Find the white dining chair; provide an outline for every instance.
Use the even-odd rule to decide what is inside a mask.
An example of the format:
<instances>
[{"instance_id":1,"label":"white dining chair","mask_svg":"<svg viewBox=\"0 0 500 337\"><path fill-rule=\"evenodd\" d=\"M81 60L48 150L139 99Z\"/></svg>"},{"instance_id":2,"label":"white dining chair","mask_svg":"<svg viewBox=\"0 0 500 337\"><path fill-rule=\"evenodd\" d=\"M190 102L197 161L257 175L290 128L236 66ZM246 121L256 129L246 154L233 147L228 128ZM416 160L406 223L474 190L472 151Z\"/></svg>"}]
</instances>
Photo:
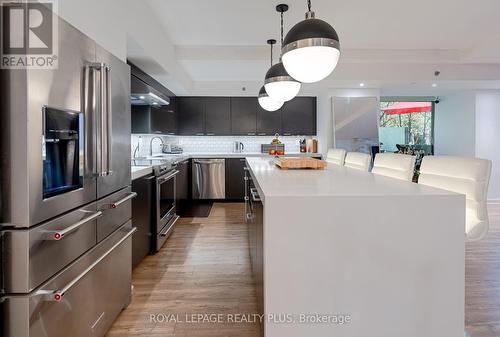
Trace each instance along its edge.
<instances>
[{"instance_id":1,"label":"white dining chair","mask_svg":"<svg viewBox=\"0 0 500 337\"><path fill-rule=\"evenodd\" d=\"M368 172L371 162L371 157L369 154L357 152L348 152L346 156L344 166L346 167L355 169Z\"/></svg>"},{"instance_id":2,"label":"white dining chair","mask_svg":"<svg viewBox=\"0 0 500 337\"><path fill-rule=\"evenodd\" d=\"M417 157L403 154L391 153L379 153L375 156L374 165L372 169L372 173L380 175L394 178L408 181L412 181L414 175L415 161Z\"/></svg>"},{"instance_id":3,"label":"white dining chair","mask_svg":"<svg viewBox=\"0 0 500 337\"><path fill-rule=\"evenodd\" d=\"M419 184L440 188L462 194L466 195L466 225L465 232L467 241L476 241L482 239L487 233L489 229L489 222L487 206L487 196L492 164L490 160L449 156L428 156L423 158L420 170L419 180Z\"/></svg>"},{"instance_id":4,"label":"white dining chair","mask_svg":"<svg viewBox=\"0 0 500 337\"><path fill-rule=\"evenodd\" d=\"M337 149L330 148L332 149L328 149L326 160L329 163L335 164L340 166L344 166L345 158L346 154L346 150L335 148Z\"/></svg>"}]
</instances>

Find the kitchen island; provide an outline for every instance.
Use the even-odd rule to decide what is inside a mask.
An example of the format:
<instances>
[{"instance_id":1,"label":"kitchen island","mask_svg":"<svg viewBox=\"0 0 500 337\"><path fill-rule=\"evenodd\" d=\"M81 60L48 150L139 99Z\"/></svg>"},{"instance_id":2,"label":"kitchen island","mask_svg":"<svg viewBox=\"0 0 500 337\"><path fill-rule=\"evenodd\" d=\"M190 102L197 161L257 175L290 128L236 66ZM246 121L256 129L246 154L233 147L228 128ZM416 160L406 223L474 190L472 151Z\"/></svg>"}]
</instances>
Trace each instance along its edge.
<instances>
[{"instance_id":1,"label":"kitchen island","mask_svg":"<svg viewBox=\"0 0 500 337\"><path fill-rule=\"evenodd\" d=\"M465 196L416 184L329 164L325 170L279 170L269 158L246 158L250 175L262 201L262 215L254 218L263 220L263 242L253 247L262 247L263 273L263 296L266 337L340 336L345 337L463 337L464 325L464 260Z\"/></svg>"}]
</instances>

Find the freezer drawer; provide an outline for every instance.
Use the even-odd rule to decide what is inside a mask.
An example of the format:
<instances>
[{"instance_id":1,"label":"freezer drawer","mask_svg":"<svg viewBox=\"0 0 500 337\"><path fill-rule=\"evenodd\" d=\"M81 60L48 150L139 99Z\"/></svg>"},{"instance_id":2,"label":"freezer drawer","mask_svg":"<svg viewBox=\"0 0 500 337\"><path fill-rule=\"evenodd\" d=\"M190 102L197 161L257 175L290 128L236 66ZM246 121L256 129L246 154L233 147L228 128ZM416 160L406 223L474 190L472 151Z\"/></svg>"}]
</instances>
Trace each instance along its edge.
<instances>
[{"instance_id":1,"label":"freezer drawer","mask_svg":"<svg viewBox=\"0 0 500 337\"><path fill-rule=\"evenodd\" d=\"M4 277L2 279L2 288L4 293L27 293L40 285L77 258L96 245L96 219L102 216L102 212L97 211L95 202L84 207L49 221L31 229L21 230L4 231L1 240Z\"/></svg>"},{"instance_id":2,"label":"freezer drawer","mask_svg":"<svg viewBox=\"0 0 500 337\"><path fill-rule=\"evenodd\" d=\"M104 336L121 310L130 303L131 289L131 236L135 230L130 221L105 240L65 269L55 277L30 294L6 297L1 302L4 323L3 330L3 337L66 337L70 334L75 337Z\"/></svg>"},{"instance_id":3,"label":"freezer drawer","mask_svg":"<svg viewBox=\"0 0 500 337\"><path fill-rule=\"evenodd\" d=\"M225 159L193 159L192 166L192 199L225 199Z\"/></svg>"},{"instance_id":4,"label":"freezer drawer","mask_svg":"<svg viewBox=\"0 0 500 337\"><path fill-rule=\"evenodd\" d=\"M97 209L103 214L97 221L97 241L100 242L132 217L132 199L137 196L137 193L132 191L130 186L97 201Z\"/></svg>"}]
</instances>

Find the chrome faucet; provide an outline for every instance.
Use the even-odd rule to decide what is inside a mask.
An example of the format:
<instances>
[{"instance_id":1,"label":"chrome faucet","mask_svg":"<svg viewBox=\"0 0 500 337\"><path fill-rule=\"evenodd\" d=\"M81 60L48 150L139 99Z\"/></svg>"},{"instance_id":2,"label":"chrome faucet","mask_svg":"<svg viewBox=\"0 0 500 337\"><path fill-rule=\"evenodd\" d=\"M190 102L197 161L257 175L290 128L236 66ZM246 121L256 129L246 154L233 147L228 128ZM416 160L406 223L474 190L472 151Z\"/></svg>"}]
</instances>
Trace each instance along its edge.
<instances>
[{"instance_id":1,"label":"chrome faucet","mask_svg":"<svg viewBox=\"0 0 500 337\"><path fill-rule=\"evenodd\" d=\"M153 153L152 148L152 144L155 139L159 139L160 140L162 145L164 145L164 142L162 138L158 136L154 136L156 137L152 137L150 141L149 148L150 151L149 152L151 157Z\"/></svg>"}]
</instances>

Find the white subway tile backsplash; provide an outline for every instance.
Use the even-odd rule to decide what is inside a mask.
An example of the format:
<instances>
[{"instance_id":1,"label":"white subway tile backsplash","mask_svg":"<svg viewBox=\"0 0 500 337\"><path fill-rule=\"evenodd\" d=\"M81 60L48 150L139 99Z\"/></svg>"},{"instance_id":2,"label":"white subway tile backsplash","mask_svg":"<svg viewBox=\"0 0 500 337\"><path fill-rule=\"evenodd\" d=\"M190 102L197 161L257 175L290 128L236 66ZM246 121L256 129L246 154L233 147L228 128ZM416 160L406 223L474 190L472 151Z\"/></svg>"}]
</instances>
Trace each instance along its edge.
<instances>
[{"instance_id":1,"label":"white subway tile backsplash","mask_svg":"<svg viewBox=\"0 0 500 337\"><path fill-rule=\"evenodd\" d=\"M274 137L270 136L161 136L146 134L139 135L137 134L132 134L131 139L131 149L132 157L140 139L139 149L136 156L149 156L149 151L150 141L155 137L160 137L166 143L177 144L182 146L185 153L231 153L233 150L233 145L236 140L244 144L244 152L253 153L261 151L261 144L270 144ZM300 139L309 138L305 136L279 136L280 141L285 144L285 151L289 153L298 153L300 150ZM161 153L161 143L159 139L153 139L153 154Z\"/></svg>"}]
</instances>

